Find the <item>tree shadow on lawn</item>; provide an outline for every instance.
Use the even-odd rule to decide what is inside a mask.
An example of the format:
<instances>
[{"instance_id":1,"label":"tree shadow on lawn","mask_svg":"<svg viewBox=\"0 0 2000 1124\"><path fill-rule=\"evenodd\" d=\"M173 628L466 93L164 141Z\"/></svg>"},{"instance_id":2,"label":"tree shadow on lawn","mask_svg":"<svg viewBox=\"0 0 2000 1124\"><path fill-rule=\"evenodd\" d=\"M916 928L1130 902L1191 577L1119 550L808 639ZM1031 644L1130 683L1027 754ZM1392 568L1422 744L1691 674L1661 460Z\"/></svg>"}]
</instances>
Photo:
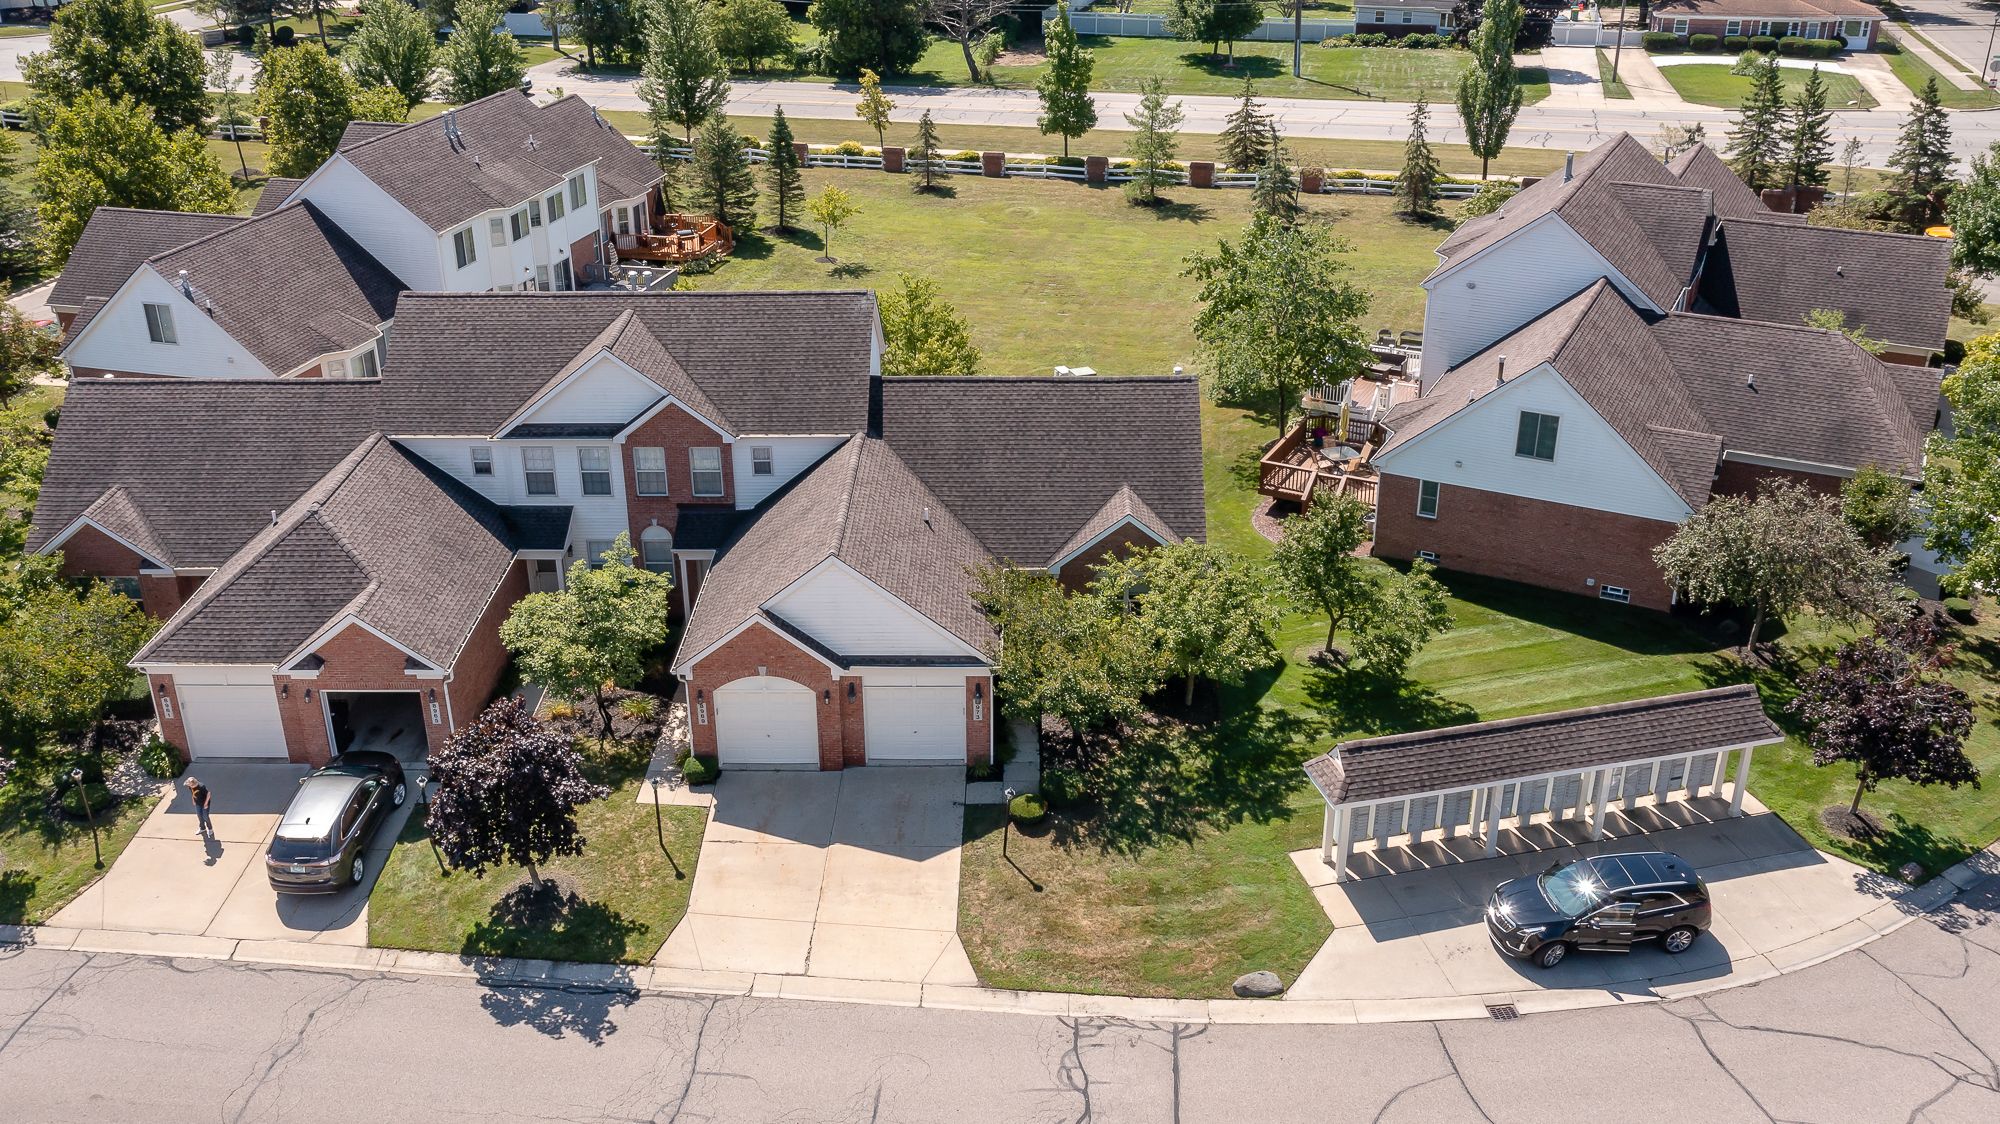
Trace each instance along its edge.
<instances>
[{"instance_id":1,"label":"tree shadow on lawn","mask_svg":"<svg viewBox=\"0 0 2000 1124\"><path fill-rule=\"evenodd\" d=\"M645 932L647 927L561 886L556 880L547 879L539 886L524 883L507 892L492 908L488 919L473 927L461 950L469 957L535 957L610 964L625 958L632 939ZM490 989L480 1002L500 1025L525 1025L556 1039L573 1033L596 1044L615 1029L609 1013L636 1000L628 967L608 968L601 983L565 988L513 983L499 977L483 979Z\"/></svg>"},{"instance_id":2,"label":"tree shadow on lawn","mask_svg":"<svg viewBox=\"0 0 2000 1124\"><path fill-rule=\"evenodd\" d=\"M1695 655L1712 652L1717 645L1683 622L1666 614L1640 609L1606 614L1601 600L1460 572L1440 570L1434 575L1455 599L1507 617L1604 644L1638 655ZM1384 560L1402 570L1408 563Z\"/></svg>"},{"instance_id":3,"label":"tree shadow on lawn","mask_svg":"<svg viewBox=\"0 0 2000 1124\"><path fill-rule=\"evenodd\" d=\"M1146 209L1159 221L1198 224L1210 221L1214 216L1213 210L1203 203L1180 201L1162 197L1159 202L1149 207L1142 204L1135 204Z\"/></svg>"},{"instance_id":4,"label":"tree shadow on lawn","mask_svg":"<svg viewBox=\"0 0 2000 1124\"><path fill-rule=\"evenodd\" d=\"M1288 64L1282 63L1278 57L1269 55L1246 55L1231 57L1227 54L1212 54L1206 51L1184 53L1178 57L1184 66L1210 76L1239 79L1247 77L1253 79L1273 79L1288 73Z\"/></svg>"},{"instance_id":5,"label":"tree shadow on lawn","mask_svg":"<svg viewBox=\"0 0 2000 1124\"><path fill-rule=\"evenodd\" d=\"M25 924L27 909L39 885L39 879L23 870L0 871L0 924Z\"/></svg>"},{"instance_id":6,"label":"tree shadow on lawn","mask_svg":"<svg viewBox=\"0 0 2000 1124\"><path fill-rule=\"evenodd\" d=\"M1205 832L1245 821L1263 823L1289 818L1291 794L1305 781L1299 766L1310 753L1307 740L1317 721L1285 712L1254 707L1210 725L1190 725L1164 719L1117 734L1049 740L1052 760L1076 772L1088 799L1053 826L1058 846L1091 846L1107 852L1129 855L1169 842L1193 842Z\"/></svg>"},{"instance_id":7,"label":"tree shadow on lawn","mask_svg":"<svg viewBox=\"0 0 2000 1124\"><path fill-rule=\"evenodd\" d=\"M1357 670L1332 670L1316 667L1307 673L1303 692L1331 729L1345 736L1372 736L1453 726L1478 721L1477 710L1414 681L1373 675Z\"/></svg>"},{"instance_id":8,"label":"tree shadow on lawn","mask_svg":"<svg viewBox=\"0 0 2000 1124\"><path fill-rule=\"evenodd\" d=\"M1876 870L1895 872L1905 863L1913 862L1922 867L1926 875L1935 875L1980 849L1956 838L1940 835L1924 825L1912 822L1899 812L1891 812L1881 830L1861 835L1835 835L1834 841L1848 851L1858 863ZM1869 811L1864 798L1863 813Z\"/></svg>"}]
</instances>

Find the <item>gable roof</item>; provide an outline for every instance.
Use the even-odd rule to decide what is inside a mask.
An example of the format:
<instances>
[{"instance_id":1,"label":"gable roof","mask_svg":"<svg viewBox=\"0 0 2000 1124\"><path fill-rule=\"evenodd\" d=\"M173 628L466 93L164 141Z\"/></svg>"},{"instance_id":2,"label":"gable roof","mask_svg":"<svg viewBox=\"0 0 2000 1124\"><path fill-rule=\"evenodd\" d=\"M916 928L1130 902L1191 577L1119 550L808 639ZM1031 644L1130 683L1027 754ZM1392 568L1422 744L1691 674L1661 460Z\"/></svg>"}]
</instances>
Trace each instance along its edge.
<instances>
[{"instance_id":1,"label":"gable roof","mask_svg":"<svg viewBox=\"0 0 2000 1124\"><path fill-rule=\"evenodd\" d=\"M829 558L838 559L967 644L986 652L995 638L989 622L973 601L973 571L991 560L979 542L943 502L881 440L857 434L762 504L756 515L727 546L704 580L679 647L684 659L705 651L757 612L763 604Z\"/></svg>"},{"instance_id":2,"label":"gable roof","mask_svg":"<svg viewBox=\"0 0 2000 1124\"><path fill-rule=\"evenodd\" d=\"M730 422L651 332L641 323L629 307L619 315L516 411L515 417L529 416L537 400L552 392L602 354L615 357L714 425L727 429ZM513 422L506 427L508 432L519 437L551 426Z\"/></svg>"},{"instance_id":3,"label":"gable roof","mask_svg":"<svg viewBox=\"0 0 2000 1124\"><path fill-rule=\"evenodd\" d=\"M320 380L135 380L77 379L69 386L26 547L36 551L85 513L120 521L113 532L150 550L159 564L182 568L218 567L269 521L271 511L285 509L374 429L380 386L372 381Z\"/></svg>"},{"instance_id":4,"label":"gable roof","mask_svg":"<svg viewBox=\"0 0 2000 1124\"><path fill-rule=\"evenodd\" d=\"M1804 216L1781 215L1765 206L1760 197L1737 176L1714 150L1705 144L1696 144L1675 157L1668 165L1669 170L1682 184L1709 190L1715 214L1720 217L1764 218L1796 224L1804 223Z\"/></svg>"},{"instance_id":5,"label":"gable roof","mask_svg":"<svg viewBox=\"0 0 2000 1124\"><path fill-rule=\"evenodd\" d=\"M1431 278L1466 256L1500 242L1544 216L1555 214L1603 255L1607 261L1660 308L1672 307L1682 288L1692 280L1703 229L1713 208L1707 190L1683 184L1629 134L1623 133L1576 159L1568 175L1557 173L1528 186L1493 213L1464 224L1437 248L1442 260Z\"/></svg>"},{"instance_id":6,"label":"gable roof","mask_svg":"<svg viewBox=\"0 0 2000 1124\"><path fill-rule=\"evenodd\" d=\"M561 186L568 175L587 165L597 164L603 177L597 202L639 195L662 179L660 170L617 131L606 125L575 95L543 108L520 90L504 90L427 120L384 130L369 122L344 134L338 153L411 213L437 231L445 231L485 211L511 207ZM651 167L650 173L640 169L634 155Z\"/></svg>"},{"instance_id":7,"label":"gable roof","mask_svg":"<svg viewBox=\"0 0 2000 1124\"><path fill-rule=\"evenodd\" d=\"M242 216L100 206L94 210L47 299L52 308L78 311L92 298L108 300L148 258L246 221Z\"/></svg>"},{"instance_id":8,"label":"gable roof","mask_svg":"<svg viewBox=\"0 0 2000 1124\"><path fill-rule=\"evenodd\" d=\"M1182 541L1128 484L1122 486L1102 508L1059 548L1051 562L1062 560L1085 549L1126 520L1131 520L1162 544L1171 544Z\"/></svg>"},{"instance_id":9,"label":"gable roof","mask_svg":"<svg viewBox=\"0 0 2000 1124\"><path fill-rule=\"evenodd\" d=\"M284 660L328 624L349 614L439 668L449 668L514 562L513 528L501 509L425 466L421 460L376 433L366 438L215 573L135 657L135 663L263 663Z\"/></svg>"},{"instance_id":10,"label":"gable roof","mask_svg":"<svg viewBox=\"0 0 2000 1124\"><path fill-rule=\"evenodd\" d=\"M1343 742L1327 754L1309 760L1303 768L1330 805L1396 798L1576 769L1776 742L1783 736L1764 711L1755 686L1740 684L1712 689L1536 715Z\"/></svg>"},{"instance_id":11,"label":"gable roof","mask_svg":"<svg viewBox=\"0 0 2000 1124\"><path fill-rule=\"evenodd\" d=\"M290 199L293 192L305 181L301 178L271 177L266 182L252 210L252 217L260 216L277 209Z\"/></svg>"},{"instance_id":12,"label":"gable roof","mask_svg":"<svg viewBox=\"0 0 2000 1124\"><path fill-rule=\"evenodd\" d=\"M1878 20L1885 18L1882 10L1861 0L1657 0L1652 9L1655 13L1672 15L1682 18L1828 18Z\"/></svg>"},{"instance_id":13,"label":"gable roof","mask_svg":"<svg viewBox=\"0 0 2000 1124\"><path fill-rule=\"evenodd\" d=\"M1181 540L1205 538L1198 383L1191 377L902 377L881 379L880 435L917 476L945 502L994 556L1022 565L1046 566L1124 490L1129 488L1166 533Z\"/></svg>"},{"instance_id":14,"label":"gable roof","mask_svg":"<svg viewBox=\"0 0 2000 1124\"><path fill-rule=\"evenodd\" d=\"M184 272L188 297L275 375L283 375L327 353L356 348L377 338L382 323L393 317L401 282L312 203L306 202L231 226L149 259L148 263L170 283L178 285Z\"/></svg>"},{"instance_id":15,"label":"gable roof","mask_svg":"<svg viewBox=\"0 0 2000 1124\"><path fill-rule=\"evenodd\" d=\"M391 433L466 434L495 432L524 405L606 347L694 408L704 401L711 420L745 434L843 434L866 428L876 326L874 295L864 291L792 292L609 292L407 293L400 300L383 375L385 426Z\"/></svg>"},{"instance_id":16,"label":"gable roof","mask_svg":"<svg viewBox=\"0 0 2000 1124\"><path fill-rule=\"evenodd\" d=\"M1939 351L1945 344L1951 315L1951 293L1946 281L1952 242L1927 236L1802 225L1779 221L1734 218L1725 221L1702 279L1701 298L1721 315L1797 326L1815 308L1843 312L1849 326L1891 343Z\"/></svg>"}]
</instances>

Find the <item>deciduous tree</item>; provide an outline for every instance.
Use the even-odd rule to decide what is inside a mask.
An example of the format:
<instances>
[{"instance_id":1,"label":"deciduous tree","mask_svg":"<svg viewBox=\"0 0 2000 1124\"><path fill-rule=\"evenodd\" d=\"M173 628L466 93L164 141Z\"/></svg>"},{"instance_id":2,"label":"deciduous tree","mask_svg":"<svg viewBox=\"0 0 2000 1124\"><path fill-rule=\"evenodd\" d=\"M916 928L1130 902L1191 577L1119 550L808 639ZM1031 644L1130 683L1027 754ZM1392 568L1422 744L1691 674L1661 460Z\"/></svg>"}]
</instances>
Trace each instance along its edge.
<instances>
[{"instance_id":1,"label":"deciduous tree","mask_svg":"<svg viewBox=\"0 0 2000 1124\"><path fill-rule=\"evenodd\" d=\"M257 80L256 112L267 120L265 135L270 148L270 171L275 175L291 177L308 176L333 154L347 125L358 116L354 104L358 90L353 79L318 43L303 43L294 47L274 49L267 57Z\"/></svg>"},{"instance_id":2,"label":"deciduous tree","mask_svg":"<svg viewBox=\"0 0 2000 1124\"><path fill-rule=\"evenodd\" d=\"M0 629L0 708L12 728L68 738L86 732L102 715L106 705L129 690L135 673L126 665L157 626L134 602L99 581L78 589L65 586L42 588L25 596Z\"/></svg>"},{"instance_id":3,"label":"deciduous tree","mask_svg":"<svg viewBox=\"0 0 2000 1124\"><path fill-rule=\"evenodd\" d=\"M1427 138L1428 101L1420 92L1411 113L1403 163L1396 182L1395 195L1397 213L1414 218L1425 218L1435 214L1439 196L1438 181L1441 169Z\"/></svg>"},{"instance_id":4,"label":"deciduous tree","mask_svg":"<svg viewBox=\"0 0 2000 1124\"><path fill-rule=\"evenodd\" d=\"M1850 527L1869 545L1881 549L1893 549L1908 539L1918 529L1910 484L1898 476L1873 465L1865 465L1841 484L1840 494L1842 515Z\"/></svg>"},{"instance_id":5,"label":"deciduous tree","mask_svg":"<svg viewBox=\"0 0 2000 1124\"><path fill-rule=\"evenodd\" d=\"M637 0L572 0L572 35L585 47L585 69L594 69L602 64L617 65L643 54L645 5Z\"/></svg>"},{"instance_id":6,"label":"deciduous tree","mask_svg":"<svg viewBox=\"0 0 2000 1124\"><path fill-rule=\"evenodd\" d=\"M872 69L862 68L859 73L860 96L856 108L856 115L878 134L878 147L885 144L885 131L891 120L890 115L895 103L883 94L878 76Z\"/></svg>"},{"instance_id":7,"label":"deciduous tree","mask_svg":"<svg viewBox=\"0 0 2000 1124\"><path fill-rule=\"evenodd\" d=\"M922 9L924 20L930 26L943 32L946 38L960 45L970 80L976 83L985 80L974 50L1013 5L1011 0L923 0Z\"/></svg>"},{"instance_id":8,"label":"deciduous tree","mask_svg":"<svg viewBox=\"0 0 2000 1124\"><path fill-rule=\"evenodd\" d=\"M765 167L766 188L773 202L775 228L780 231L789 231L804 204L804 184L800 160L789 124L780 105L775 112L767 146L769 154Z\"/></svg>"},{"instance_id":9,"label":"deciduous tree","mask_svg":"<svg viewBox=\"0 0 2000 1124\"><path fill-rule=\"evenodd\" d=\"M1041 110L1036 123L1042 135L1060 135L1063 139L1063 156L1068 157L1070 142L1086 134L1097 125L1097 110L1089 91L1094 65L1094 53L1082 47L1070 20L1068 4L1059 0L1057 19L1045 29L1045 52L1048 66L1035 82Z\"/></svg>"},{"instance_id":10,"label":"deciduous tree","mask_svg":"<svg viewBox=\"0 0 2000 1124\"><path fill-rule=\"evenodd\" d=\"M1803 722L1816 766L1848 761L1856 767L1857 785L1848 812L1857 815L1862 798L1886 779L1902 779L1918 785L1979 786L1979 771L1962 749L1974 722L1967 694L1935 673L1939 664L1936 648L1925 651L1870 635L1844 645L1830 662L1807 672L1787 709Z\"/></svg>"},{"instance_id":11,"label":"deciduous tree","mask_svg":"<svg viewBox=\"0 0 2000 1124\"><path fill-rule=\"evenodd\" d=\"M1090 733L1136 718L1143 710L1142 698L1157 685L1158 661L1145 640L1113 606L1091 594L1066 594L1053 575L1041 570L994 567L981 572L976 598L993 620L1000 636L996 688L1007 716L1030 721L1053 716L1075 733Z\"/></svg>"},{"instance_id":12,"label":"deciduous tree","mask_svg":"<svg viewBox=\"0 0 2000 1124\"><path fill-rule=\"evenodd\" d=\"M413 107L431 95L437 51L436 34L430 18L402 0L370 0L363 6L363 20L341 47L340 60L361 87L391 86L403 96L406 107Z\"/></svg>"},{"instance_id":13,"label":"deciduous tree","mask_svg":"<svg viewBox=\"0 0 2000 1124\"><path fill-rule=\"evenodd\" d=\"M1181 102L1167 103L1164 84L1158 76L1150 76L1141 83L1141 100L1135 112L1124 115L1133 131L1128 150L1132 163L1130 179L1124 188L1128 198L1147 207L1161 203L1160 189L1176 181L1172 165L1178 150L1178 136L1184 113Z\"/></svg>"},{"instance_id":14,"label":"deciduous tree","mask_svg":"<svg viewBox=\"0 0 2000 1124\"><path fill-rule=\"evenodd\" d=\"M540 866L559 856L581 854L587 841L576 821L580 806L608 796L609 789L588 779L582 755L570 738L536 720L518 696L495 700L473 721L452 734L426 763L437 788L426 813L430 837L449 865L482 878L489 868L511 865L525 867L532 885L541 885Z\"/></svg>"},{"instance_id":15,"label":"deciduous tree","mask_svg":"<svg viewBox=\"0 0 2000 1124\"><path fill-rule=\"evenodd\" d=\"M969 323L943 296L934 280L905 272L899 275L899 289L877 295L884 342L883 375L977 375L982 357L972 341Z\"/></svg>"},{"instance_id":16,"label":"deciduous tree","mask_svg":"<svg viewBox=\"0 0 2000 1124\"><path fill-rule=\"evenodd\" d=\"M645 656L664 641L673 584L667 575L634 566L629 536L621 531L597 568L579 558L569 571L565 590L531 593L515 604L500 630L500 640L513 655L523 677L559 698L593 697L601 723L600 737L610 732L611 715L604 701L605 688L635 683L645 671Z\"/></svg>"},{"instance_id":17,"label":"deciduous tree","mask_svg":"<svg viewBox=\"0 0 2000 1124\"><path fill-rule=\"evenodd\" d=\"M1326 650L1333 651L1337 630L1353 621L1373 596L1373 584L1355 551L1371 537L1368 506L1348 494L1340 493L1317 497L1304 512L1285 521L1284 535L1271 557L1272 570L1280 589L1299 607L1315 611L1328 619Z\"/></svg>"},{"instance_id":18,"label":"deciduous tree","mask_svg":"<svg viewBox=\"0 0 2000 1124\"><path fill-rule=\"evenodd\" d=\"M1514 60L1514 51L1524 14L1519 0L1486 0L1479 21L1468 40L1473 62L1458 82L1457 102L1470 151L1481 158L1481 179L1486 178L1491 159L1500 155L1521 107L1523 94Z\"/></svg>"},{"instance_id":19,"label":"deciduous tree","mask_svg":"<svg viewBox=\"0 0 2000 1124\"><path fill-rule=\"evenodd\" d=\"M1731 168L1753 191L1780 186L1779 181L1786 171L1785 130L1787 113L1777 61L1772 57L1757 65L1751 80L1751 89L1740 105L1738 114L1727 136L1725 150Z\"/></svg>"},{"instance_id":20,"label":"deciduous tree","mask_svg":"<svg viewBox=\"0 0 2000 1124\"><path fill-rule=\"evenodd\" d=\"M1947 203L1945 217L1952 230L1952 249L1954 265L1982 276L1992 276L2000 272L2000 142L1996 142L1984 152L1971 156L1968 177L1953 189Z\"/></svg>"},{"instance_id":21,"label":"deciduous tree","mask_svg":"<svg viewBox=\"0 0 2000 1124\"><path fill-rule=\"evenodd\" d=\"M811 221L822 230L822 255L820 261L832 263L836 260L831 254L831 239L859 210L851 196L836 185L829 183L806 202L806 212Z\"/></svg>"},{"instance_id":22,"label":"deciduous tree","mask_svg":"<svg viewBox=\"0 0 2000 1124\"><path fill-rule=\"evenodd\" d=\"M518 87L526 74L525 56L514 36L500 25L506 8L505 0L459 0L449 40L438 50L438 62L444 77L444 94L456 104L473 101L497 92Z\"/></svg>"},{"instance_id":23,"label":"deciduous tree","mask_svg":"<svg viewBox=\"0 0 2000 1124\"><path fill-rule=\"evenodd\" d=\"M754 76L764 60L788 58L792 52L792 22L783 5L776 0L713 0L711 11L715 44L721 55Z\"/></svg>"},{"instance_id":24,"label":"deciduous tree","mask_svg":"<svg viewBox=\"0 0 2000 1124\"><path fill-rule=\"evenodd\" d=\"M813 0L807 18L823 39L828 60L837 75L854 75L864 68L883 74L896 75L906 73L924 53L927 38L923 26L921 5L917 0Z\"/></svg>"},{"instance_id":25,"label":"deciduous tree","mask_svg":"<svg viewBox=\"0 0 2000 1124\"><path fill-rule=\"evenodd\" d=\"M251 124L250 116L244 111L243 79L232 71L237 54L229 47L221 47L210 53L207 79L217 111L216 124L225 128L239 158L240 178L247 181L250 176L242 141L242 131Z\"/></svg>"},{"instance_id":26,"label":"deciduous tree","mask_svg":"<svg viewBox=\"0 0 2000 1124\"><path fill-rule=\"evenodd\" d=\"M1753 611L1744 649L1753 652L1766 619L1783 619L1809 607L1841 620L1880 614L1891 605L1892 560L1887 551L1868 546L1842 516L1838 502L1795 482L1773 479L1761 482L1755 496L1734 495L1714 496L1655 551L1656 562L1681 596L1697 604L1730 604Z\"/></svg>"},{"instance_id":27,"label":"deciduous tree","mask_svg":"<svg viewBox=\"0 0 2000 1124\"><path fill-rule=\"evenodd\" d=\"M1949 588L1959 592L2000 587L2000 525L1993 517L2000 509L2000 334L1975 338L1958 370L1944 380L1943 391L1951 406L1951 433L1934 432L1929 436L1924 469L1923 500L1927 513L1924 543L1954 570L1945 580Z\"/></svg>"},{"instance_id":28,"label":"deciduous tree","mask_svg":"<svg viewBox=\"0 0 2000 1124\"><path fill-rule=\"evenodd\" d=\"M729 90L728 70L712 36L711 18L702 0L646 0L646 54L639 91L656 126L670 124L680 128L684 142L692 146L694 133L725 108Z\"/></svg>"},{"instance_id":29,"label":"deciduous tree","mask_svg":"<svg viewBox=\"0 0 2000 1124\"><path fill-rule=\"evenodd\" d=\"M71 105L90 93L114 102L124 97L145 108L155 123L168 133L200 128L208 117L205 84L207 68L199 41L166 18L155 16L145 0L76 0L60 7L50 25L49 50L22 59L22 73L38 99L53 106Z\"/></svg>"},{"instance_id":30,"label":"deciduous tree","mask_svg":"<svg viewBox=\"0 0 2000 1124\"><path fill-rule=\"evenodd\" d=\"M1093 583L1094 592L1110 601L1130 603L1134 610L1130 618L1156 652L1169 675L1184 681L1183 705L1191 705L1198 678L1233 685L1276 660L1267 632L1272 614L1263 590L1263 577L1237 555L1202 541L1188 541L1138 551L1100 565Z\"/></svg>"},{"instance_id":31,"label":"deciduous tree","mask_svg":"<svg viewBox=\"0 0 2000 1124\"><path fill-rule=\"evenodd\" d=\"M1191 255L1184 273L1200 282L1194 331L1209 393L1216 401L1268 401L1281 435L1297 395L1304 386L1339 381L1370 360L1360 320L1370 305L1368 291L1353 281L1341 256L1349 247L1322 224L1302 223L1286 226L1262 215L1254 217L1237 243L1220 243L1214 253Z\"/></svg>"},{"instance_id":32,"label":"deciduous tree","mask_svg":"<svg viewBox=\"0 0 2000 1124\"><path fill-rule=\"evenodd\" d=\"M4 408L38 376L57 373L63 367L56 357L61 348L59 340L40 329L11 304L0 305L0 408Z\"/></svg>"},{"instance_id":33,"label":"deciduous tree","mask_svg":"<svg viewBox=\"0 0 2000 1124\"><path fill-rule=\"evenodd\" d=\"M1402 679L1411 660L1433 637L1452 628L1447 590L1432 576L1433 566L1417 559L1406 574L1378 574L1374 581L1374 594L1362 605L1354 623L1355 655L1372 675Z\"/></svg>"},{"instance_id":34,"label":"deciduous tree","mask_svg":"<svg viewBox=\"0 0 2000 1124\"><path fill-rule=\"evenodd\" d=\"M692 151L689 174L690 190L698 205L719 220L737 229L747 229L754 221L758 193L753 169L744 153L744 143L726 117L716 113L703 125Z\"/></svg>"},{"instance_id":35,"label":"deciduous tree","mask_svg":"<svg viewBox=\"0 0 2000 1124\"><path fill-rule=\"evenodd\" d=\"M34 173L43 256L50 269L60 269L93 211L100 206L226 213L233 210L237 199L228 177L200 136L191 130L168 136L145 109L128 100L114 103L97 93L83 94L71 105L57 108L46 121Z\"/></svg>"}]
</instances>

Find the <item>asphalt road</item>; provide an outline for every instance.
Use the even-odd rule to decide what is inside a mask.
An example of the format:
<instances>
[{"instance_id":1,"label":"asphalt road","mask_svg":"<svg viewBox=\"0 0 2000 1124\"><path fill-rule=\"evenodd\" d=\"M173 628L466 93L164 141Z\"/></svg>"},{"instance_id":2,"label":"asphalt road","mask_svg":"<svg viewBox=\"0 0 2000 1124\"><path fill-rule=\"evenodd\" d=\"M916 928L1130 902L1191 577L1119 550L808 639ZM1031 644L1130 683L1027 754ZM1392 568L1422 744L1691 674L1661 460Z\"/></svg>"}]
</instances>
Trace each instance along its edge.
<instances>
[{"instance_id":1,"label":"asphalt road","mask_svg":"<svg viewBox=\"0 0 2000 1124\"><path fill-rule=\"evenodd\" d=\"M485 987L473 981L360 974L18 949L0 955L0 1120L45 1122L477 1120L1165 1122L1560 1120L1678 1121L1993 1122L2000 1108L2000 879L1990 880L1945 913L1913 923L1863 950L1788 976L1698 1000L1532 1016L1516 1021L1317 1026L1247 1025L1186 1026L862 1005Z\"/></svg>"}]
</instances>

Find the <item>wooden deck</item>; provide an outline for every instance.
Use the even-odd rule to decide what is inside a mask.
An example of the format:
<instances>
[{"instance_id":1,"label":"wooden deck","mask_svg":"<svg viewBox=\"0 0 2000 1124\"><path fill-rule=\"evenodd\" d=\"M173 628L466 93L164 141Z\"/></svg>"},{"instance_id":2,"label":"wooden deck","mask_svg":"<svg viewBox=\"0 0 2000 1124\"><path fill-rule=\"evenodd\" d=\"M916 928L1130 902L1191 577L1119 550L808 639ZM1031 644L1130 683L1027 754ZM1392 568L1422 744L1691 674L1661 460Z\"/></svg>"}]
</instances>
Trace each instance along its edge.
<instances>
[{"instance_id":1,"label":"wooden deck","mask_svg":"<svg viewBox=\"0 0 2000 1124\"><path fill-rule=\"evenodd\" d=\"M615 237L614 244L618 259L669 264L679 264L707 257L726 255L733 251L733 230L727 225L711 218L670 213L653 219L665 233L620 235Z\"/></svg>"},{"instance_id":2,"label":"wooden deck","mask_svg":"<svg viewBox=\"0 0 2000 1124\"><path fill-rule=\"evenodd\" d=\"M1314 449L1309 440L1312 419L1307 419L1292 429L1260 459L1259 493L1274 499L1296 503L1304 510L1317 495L1347 494L1371 506L1375 503L1378 486L1377 474L1367 459L1374 439L1372 423L1366 440L1357 447L1360 455L1344 461L1333 459ZM1338 447L1329 443L1328 452Z\"/></svg>"}]
</instances>

